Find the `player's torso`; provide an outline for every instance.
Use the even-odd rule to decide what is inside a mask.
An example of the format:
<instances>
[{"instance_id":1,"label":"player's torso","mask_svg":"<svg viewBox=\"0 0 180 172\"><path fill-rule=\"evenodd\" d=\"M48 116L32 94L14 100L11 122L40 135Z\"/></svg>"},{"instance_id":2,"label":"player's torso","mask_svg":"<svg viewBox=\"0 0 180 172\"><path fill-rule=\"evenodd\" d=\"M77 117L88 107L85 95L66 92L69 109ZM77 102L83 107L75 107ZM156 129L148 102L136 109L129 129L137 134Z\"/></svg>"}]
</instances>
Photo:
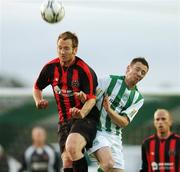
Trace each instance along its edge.
<instances>
[{"instance_id":1,"label":"player's torso","mask_svg":"<svg viewBox=\"0 0 180 172\"><path fill-rule=\"evenodd\" d=\"M120 114L123 110L128 108L133 102L137 97L139 94L135 89L131 90L128 89L124 81L124 77L122 76L118 76L120 77L111 77L108 82L104 82L106 83L107 91L109 97L109 101L112 109L116 111L116 112ZM113 133L118 135L121 134L121 128L119 127L114 123L112 121L108 115L104 108L101 110L100 123L99 127L102 131L103 130L110 132L114 132Z\"/></svg>"},{"instance_id":2,"label":"player's torso","mask_svg":"<svg viewBox=\"0 0 180 172\"><path fill-rule=\"evenodd\" d=\"M35 151L32 155L31 160L31 168L32 172L38 172L36 171L41 172L47 172L48 170L48 164L49 158L46 152L43 152L40 154L36 152Z\"/></svg>"},{"instance_id":3,"label":"player's torso","mask_svg":"<svg viewBox=\"0 0 180 172\"><path fill-rule=\"evenodd\" d=\"M57 64L55 65L54 66L54 72L52 73L50 83L52 87L57 104L59 115L60 121L64 121L64 119L69 119L70 117L69 109L73 107L81 108L82 107L82 103L80 101L75 95L74 93L83 90L81 83L82 77L82 70L75 65L75 64L71 66L68 68L64 68L58 64Z\"/></svg>"},{"instance_id":4,"label":"player's torso","mask_svg":"<svg viewBox=\"0 0 180 172\"><path fill-rule=\"evenodd\" d=\"M26 153L25 156L27 165L27 169L31 172L53 172L53 163L55 159L55 155L53 151L50 147L44 146L46 147L40 148L35 149L34 147L30 147Z\"/></svg>"},{"instance_id":5,"label":"player's torso","mask_svg":"<svg viewBox=\"0 0 180 172\"><path fill-rule=\"evenodd\" d=\"M147 157L146 158L148 159L149 165L152 171L154 172L158 171L159 172L165 172L163 171L172 172L177 172L179 168L180 164L180 160L179 162L180 156L180 139L178 139L174 137L170 138L172 139L162 140L161 141L156 139L150 141L146 146L147 154L146 153Z\"/></svg>"}]
</instances>

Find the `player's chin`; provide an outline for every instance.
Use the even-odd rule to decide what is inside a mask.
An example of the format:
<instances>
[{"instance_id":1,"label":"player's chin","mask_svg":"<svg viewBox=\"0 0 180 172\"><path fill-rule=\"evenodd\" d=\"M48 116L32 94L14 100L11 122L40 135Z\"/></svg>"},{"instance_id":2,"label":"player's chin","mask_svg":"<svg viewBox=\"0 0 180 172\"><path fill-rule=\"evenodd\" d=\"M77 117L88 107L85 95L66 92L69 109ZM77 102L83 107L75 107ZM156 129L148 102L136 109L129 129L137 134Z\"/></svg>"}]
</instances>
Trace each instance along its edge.
<instances>
[{"instance_id":1,"label":"player's chin","mask_svg":"<svg viewBox=\"0 0 180 172\"><path fill-rule=\"evenodd\" d=\"M61 61L65 63L67 61L65 57L63 56L60 57Z\"/></svg>"},{"instance_id":2,"label":"player's chin","mask_svg":"<svg viewBox=\"0 0 180 172\"><path fill-rule=\"evenodd\" d=\"M133 83L133 85L136 85L138 82L138 80L134 80Z\"/></svg>"},{"instance_id":3,"label":"player's chin","mask_svg":"<svg viewBox=\"0 0 180 172\"><path fill-rule=\"evenodd\" d=\"M161 132L165 131L164 130L164 128L162 127L158 127L158 130Z\"/></svg>"}]
</instances>

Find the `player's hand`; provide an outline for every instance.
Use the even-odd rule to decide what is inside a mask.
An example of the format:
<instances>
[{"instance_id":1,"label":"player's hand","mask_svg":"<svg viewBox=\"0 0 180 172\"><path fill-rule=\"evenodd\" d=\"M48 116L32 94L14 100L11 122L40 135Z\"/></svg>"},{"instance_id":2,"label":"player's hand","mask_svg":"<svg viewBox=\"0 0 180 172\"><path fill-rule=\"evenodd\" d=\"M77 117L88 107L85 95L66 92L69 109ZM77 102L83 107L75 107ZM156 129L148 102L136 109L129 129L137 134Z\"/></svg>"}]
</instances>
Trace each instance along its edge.
<instances>
[{"instance_id":1,"label":"player's hand","mask_svg":"<svg viewBox=\"0 0 180 172\"><path fill-rule=\"evenodd\" d=\"M40 101L36 103L36 107L39 109L46 109L47 108L49 103L48 102L47 100L43 99L40 100Z\"/></svg>"},{"instance_id":2,"label":"player's hand","mask_svg":"<svg viewBox=\"0 0 180 172\"><path fill-rule=\"evenodd\" d=\"M70 114L71 114L73 118L80 119L82 119L84 117L81 113L81 110L75 107L71 108L70 109Z\"/></svg>"},{"instance_id":3,"label":"player's hand","mask_svg":"<svg viewBox=\"0 0 180 172\"><path fill-rule=\"evenodd\" d=\"M78 92L76 92L74 93L77 98L83 103L85 103L87 99L87 95L82 91Z\"/></svg>"},{"instance_id":4,"label":"player's hand","mask_svg":"<svg viewBox=\"0 0 180 172\"><path fill-rule=\"evenodd\" d=\"M103 106L107 112L111 109L110 108L109 97L107 95L104 97Z\"/></svg>"}]
</instances>

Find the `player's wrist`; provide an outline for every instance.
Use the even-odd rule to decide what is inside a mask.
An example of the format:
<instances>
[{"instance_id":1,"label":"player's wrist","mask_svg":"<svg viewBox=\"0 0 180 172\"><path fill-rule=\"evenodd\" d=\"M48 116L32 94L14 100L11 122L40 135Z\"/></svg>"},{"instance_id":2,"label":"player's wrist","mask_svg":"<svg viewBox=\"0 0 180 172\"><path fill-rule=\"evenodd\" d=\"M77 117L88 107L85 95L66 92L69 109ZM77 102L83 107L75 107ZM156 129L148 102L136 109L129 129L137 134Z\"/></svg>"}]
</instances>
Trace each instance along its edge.
<instances>
[{"instance_id":1,"label":"player's wrist","mask_svg":"<svg viewBox=\"0 0 180 172\"><path fill-rule=\"evenodd\" d=\"M114 110L110 107L107 108L107 113L111 115L114 113Z\"/></svg>"}]
</instances>

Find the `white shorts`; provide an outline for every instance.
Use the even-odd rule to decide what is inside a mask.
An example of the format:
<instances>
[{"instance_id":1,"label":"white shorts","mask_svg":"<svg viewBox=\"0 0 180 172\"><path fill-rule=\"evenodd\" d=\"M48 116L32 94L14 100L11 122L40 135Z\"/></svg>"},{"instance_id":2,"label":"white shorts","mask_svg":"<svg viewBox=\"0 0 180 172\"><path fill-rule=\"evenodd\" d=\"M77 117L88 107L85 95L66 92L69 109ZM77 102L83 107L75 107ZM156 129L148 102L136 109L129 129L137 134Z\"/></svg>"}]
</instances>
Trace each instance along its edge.
<instances>
[{"instance_id":1,"label":"white shorts","mask_svg":"<svg viewBox=\"0 0 180 172\"><path fill-rule=\"evenodd\" d=\"M96 138L94 139L92 148L90 148L87 152L89 155L92 154L99 149L103 147L109 147L111 149L112 153L113 159L115 163L113 167L114 168L120 169L124 169L124 161L123 150L122 145L121 136L115 135L115 134L104 131L97 131Z\"/></svg>"}]
</instances>

